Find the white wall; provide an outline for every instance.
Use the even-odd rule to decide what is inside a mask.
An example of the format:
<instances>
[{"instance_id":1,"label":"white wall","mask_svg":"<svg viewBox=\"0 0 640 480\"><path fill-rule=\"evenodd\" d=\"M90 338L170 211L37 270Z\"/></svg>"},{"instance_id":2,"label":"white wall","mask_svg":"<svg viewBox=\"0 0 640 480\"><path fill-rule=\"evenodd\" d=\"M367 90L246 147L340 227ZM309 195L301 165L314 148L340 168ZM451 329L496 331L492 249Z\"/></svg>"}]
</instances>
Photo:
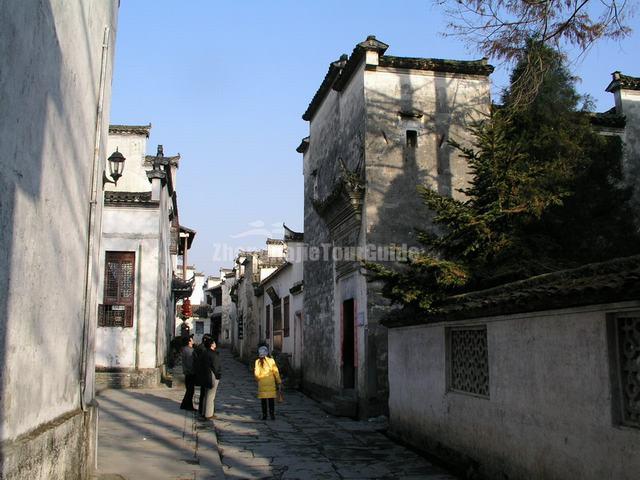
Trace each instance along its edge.
<instances>
[{"instance_id":1,"label":"white wall","mask_svg":"<svg viewBox=\"0 0 640 480\"><path fill-rule=\"evenodd\" d=\"M147 146L147 139L145 135L135 135L119 133L110 133L108 141L108 151L110 156L116 149L125 156L124 168L122 173L122 177L118 180L117 186L107 183L104 190L111 190L135 192L140 192L151 191L151 185L145 171L152 169L151 165L145 167L144 162ZM107 176L111 181L108 168L107 169Z\"/></svg>"},{"instance_id":2,"label":"white wall","mask_svg":"<svg viewBox=\"0 0 640 480\"><path fill-rule=\"evenodd\" d=\"M389 329L390 430L395 434L419 447L427 446L452 449L479 462L488 478L497 478L502 471L511 479L539 478L600 480L605 478L635 480L640 467L640 430L616 426L612 416L612 393L607 335L606 313L639 309L640 302L517 315ZM462 325L486 325L489 367L489 399L447 390L446 369L445 327Z\"/></svg>"},{"instance_id":3,"label":"white wall","mask_svg":"<svg viewBox=\"0 0 640 480\"><path fill-rule=\"evenodd\" d=\"M101 206L96 207L94 229L89 231L90 190L94 184L101 204L101 173L105 165L107 132L118 0L90 0L72 3L55 0L43 0L39 2L11 2L3 5L0 17L0 106L0 144L4 153L0 158L0 212L2 253L0 257L0 364L0 440L12 439L80 407L81 380L86 381L85 400L93 399L92 351L97 309L90 308L88 328L83 328L86 302L90 306L94 298L85 299L86 272L91 268L89 295L95 295L98 248L87 259L89 236L99 244ZM93 176L94 148L97 123L99 152L95 171L100 174L100 179ZM111 28L105 56L104 77L102 71L104 31L106 27ZM89 346L85 350L89 373L85 376L83 367L83 341ZM102 77L104 87L102 111L97 115ZM36 297L30 294L36 286L41 286Z\"/></svg>"},{"instance_id":4,"label":"white wall","mask_svg":"<svg viewBox=\"0 0 640 480\"><path fill-rule=\"evenodd\" d=\"M136 278L134 308L134 327L99 327L97 332L96 355L96 367L143 368L153 368L157 367L156 348L159 315L158 294L160 247L158 210L142 208L123 208L105 207L104 213L103 251L125 251L136 252ZM104 277L101 278L99 303L103 302L103 287ZM104 252L100 262L100 272L104 272Z\"/></svg>"}]
</instances>

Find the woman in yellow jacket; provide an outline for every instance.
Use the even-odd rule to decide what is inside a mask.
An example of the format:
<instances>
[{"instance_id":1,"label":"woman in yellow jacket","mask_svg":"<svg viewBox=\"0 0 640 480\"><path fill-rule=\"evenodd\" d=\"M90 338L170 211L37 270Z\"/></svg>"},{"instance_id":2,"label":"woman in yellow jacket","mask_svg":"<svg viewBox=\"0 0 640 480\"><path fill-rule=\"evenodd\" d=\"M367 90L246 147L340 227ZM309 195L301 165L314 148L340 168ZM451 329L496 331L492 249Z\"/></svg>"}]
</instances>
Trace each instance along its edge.
<instances>
[{"instance_id":1,"label":"woman in yellow jacket","mask_svg":"<svg viewBox=\"0 0 640 480\"><path fill-rule=\"evenodd\" d=\"M258 359L256 359L254 367L254 376L258 384L258 396L261 400L262 412L262 419L267 420L267 405L271 420L275 420L275 399L277 394L277 390L281 388L281 380L278 368L274 360L268 356L268 348L265 346L260 346L258 350Z\"/></svg>"}]
</instances>

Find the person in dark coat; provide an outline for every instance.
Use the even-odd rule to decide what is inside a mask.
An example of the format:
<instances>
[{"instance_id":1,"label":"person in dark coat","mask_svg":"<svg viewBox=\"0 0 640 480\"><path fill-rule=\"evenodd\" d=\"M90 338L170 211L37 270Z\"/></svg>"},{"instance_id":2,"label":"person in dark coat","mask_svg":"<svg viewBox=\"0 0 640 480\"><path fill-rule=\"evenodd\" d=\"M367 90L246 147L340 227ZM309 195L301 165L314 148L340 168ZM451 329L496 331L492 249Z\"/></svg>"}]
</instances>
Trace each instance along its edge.
<instances>
[{"instance_id":1,"label":"person in dark coat","mask_svg":"<svg viewBox=\"0 0 640 480\"><path fill-rule=\"evenodd\" d=\"M193 337L188 337L183 339L183 347L181 351L182 367L185 378L186 391L180 406L181 409L189 411L195 410L193 403L193 397L195 385L195 375L193 349Z\"/></svg>"},{"instance_id":2,"label":"person in dark coat","mask_svg":"<svg viewBox=\"0 0 640 480\"><path fill-rule=\"evenodd\" d=\"M203 416L207 419L211 419L215 418L215 398L221 376L221 367L218 353L216 350L216 342L210 337L203 341L205 350L201 358L199 356L202 386L205 387L204 408Z\"/></svg>"},{"instance_id":3,"label":"person in dark coat","mask_svg":"<svg viewBox=\"0 0 640 480\"><path fill-rule=\"evenodd\" d=\"M206 351L204 343L207 339L212 337L208 334L203 334L202 341L194 350L194 363L195 385L200 386L200 390L198 410L199 414L204 416L204 404L206 389L203 385L203 378L205 374L204 364L201 360Z\"/></svg>"}]
</instances>

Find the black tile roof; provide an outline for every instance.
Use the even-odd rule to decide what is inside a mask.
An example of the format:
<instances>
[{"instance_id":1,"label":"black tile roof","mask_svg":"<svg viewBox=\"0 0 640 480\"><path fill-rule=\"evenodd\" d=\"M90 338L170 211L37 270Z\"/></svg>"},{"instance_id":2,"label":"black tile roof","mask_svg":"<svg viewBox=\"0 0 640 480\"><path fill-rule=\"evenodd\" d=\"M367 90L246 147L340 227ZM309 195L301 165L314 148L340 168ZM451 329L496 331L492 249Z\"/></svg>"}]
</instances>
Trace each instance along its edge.
<instances>
[{"instance_id":1,"label":"black tile roof","mask_svg":"<svg viewBox=\"0 0 640 480\"><path fill-rule=\"evenodd\" d=\"M635 300L640 300L640 255L586 265L575 269L561 271L538 276L489 289L449 297L432 313L421 317L400 311L393 312L382 323L389 328L445 321L451 321L483 317L542 311Z\"/></svg>"},{"instance_id":2,"label":"black tile roof","mask_svg":"<svg viewBox=\"0 0 640 480\"><path fill-rule=\"evenodd\" d=\"M152 192L138 192L116 191L104 191L104 202L105 206L130 207L141 207L154 208L159 206L159 202L151 200L152 196Z\"/></svg>"},{"instance_id":3,"label":"black tile roof","mask_svg":"<svg viewBox=\"0 0 640 480\"><path fill-rule=\"evenodd\" d=\"M606 89L607 92L613 92L618 89L636 90L640 90L640 78L631 76L625 75L618 71L612 73L612 80Z\"/></svg>"},{"instance_id":4,"label":"black tile roof","mask_svg":"<svg viewBox=\"0 0 640 480\"><path fill-rule=\"evenodd\" d=\"M147 137L149 137L151 126L151 122L147 125L109 125L109 133L116 134L125 134L144 135Z\"/></svg>"},{"instance_id":5,"label":"black tile roof","mask_svg":"<svg viewBox=\"0 0 640 480\"><path fill-rule=\"evenodd\" d=\"M383 67L389 67L405 69L413 69L487 76L493 72L494 67L488 64L486 58L472 61L464 61L428 58L420 58L385 56L388 45L378 40L373 36L369 36L365 41L356 45L350 57L346 55L342 55L339 60L331 63L327 74L302 117L306 121L311 121L326 96L332 88L338 91L342 91L359 65L367 51L376 51L379 55L379 65Z\"/></svg>"}]
</instances>

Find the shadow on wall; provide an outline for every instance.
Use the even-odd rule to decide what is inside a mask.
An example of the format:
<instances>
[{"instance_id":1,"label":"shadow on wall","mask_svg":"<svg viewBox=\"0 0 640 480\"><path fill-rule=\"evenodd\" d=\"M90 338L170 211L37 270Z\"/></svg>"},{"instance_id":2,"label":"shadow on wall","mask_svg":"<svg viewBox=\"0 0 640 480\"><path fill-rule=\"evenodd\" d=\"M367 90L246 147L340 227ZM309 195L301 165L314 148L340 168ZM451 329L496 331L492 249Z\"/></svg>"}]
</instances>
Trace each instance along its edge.
<instances>
[{"instance_id":1,"label":"shadow on wall","mask_svg":"<svg viewBox=\"0 0 640 480\"><path fill-rule=\"evenodd\" d=\"M422 83L415 85L412 77L400 79L400 99L381 92L373 92L368 99L367 133L369 157L367 161L367 204L375 206L376 212L373 219L367 212L368 229L367 242L382 246L406 244L410 247L418 245L416 228L434 231L429 227L433 214L427 209L417 191L417 186L426 186L444 196L460 196L456 190L467 185L463 179L468 170L448 141L452 139L464 144L468 137L466 130L470 119L480 119L486 115L490 99L483 95L470 95L461 91L465 86L458 79L435 76L432 93L418 90L428 88ZM376 325L387 309L374 308L369 310L369 323L376 326L370 329L368 340L370 365L377 366L368 370L369 383L384 391L388 390L386 329ZM368 305L380 306L388 304L381 296L379 282L369 283ZM382 264L390 259L379 258Z\"/></svg>"},{"instance_id":2,"label":"shadow on wall","mask_svg":"<svg viewBox=\"0 0 640 480\"><path fill-rule=\"evenodd\" d=\"M373 153L368 161L367 180L367 194L377 206L377 218L370 222L368 240L380 244L417 244L415 228L423 228L430 222L432 214L428 211L417 191L419 185L426 186L445 196L459 195L458 189L467 185L462 179L468 171L448 141L455 140L464 144L468 137L467 129L470 119L480 119L486 116L490 98L480 94L473 96L460 91L463 86L457 78L435 77L433 94L427 98L434 98L434 106L430 105L416 93L419 87L412 86L410 78L403 81L400 100L381 92L374 92L368 100L369 115L367 119L367 134L372 137L369 148ZM400 117L399 125L388 121ZM397 132L389 132L392 127Z\"/></svg>"},{"instance_id":3,"label":"shadow on wall","mask_svg":"<svg viewBox=\"0 0 640 480\"><path fill-rule=\"evenodd\" d=\"M61 8L54 0L41 0L37 2L15 2L0 18L0 141L4 153L0 158L0 241L3 247L0 254L0 376L0 442L54 418L47 418L47 405L55 406L56 400L79 398L81 369L89 201L94 144L95 118L102 39L91 35L87 2L83 2L60 15ZM61 45L68 45L73 37L73 51L61 51ZM20 408L11 400L12 395L20 396ZM30 293L39 285L37 300Z\"/></svg>"}]
</instances>

